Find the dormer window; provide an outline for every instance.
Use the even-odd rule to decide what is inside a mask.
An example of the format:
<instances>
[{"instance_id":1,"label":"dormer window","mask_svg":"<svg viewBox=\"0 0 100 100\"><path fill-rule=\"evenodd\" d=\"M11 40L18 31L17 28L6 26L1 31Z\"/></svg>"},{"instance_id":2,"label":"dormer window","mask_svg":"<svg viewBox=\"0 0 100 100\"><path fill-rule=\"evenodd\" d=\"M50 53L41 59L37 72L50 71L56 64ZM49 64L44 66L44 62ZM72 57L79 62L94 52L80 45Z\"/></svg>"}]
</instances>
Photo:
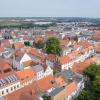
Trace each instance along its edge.
<instances>
[{"instance_id":1,"label":"dormer window","mask_svg":"<svg viewBox=\"0 0 100 100\"><path fill-rule=\"evenodd\" d=\"M11 71L11 69L9 68L7 69L6 70L5 68L4 73L7 73Z\"/></svg>"},{"instance_id":2,"label":"dormer window","mask_svg":"<svg viewBox=\"0 0 100 100\"><path fill-rule=\"evenodd\" d=\"M54 81L52 79L51 83L54 84Z\"/></svg>"},{"instance_id":3,"label":"dormer window","mask_svg":"<svg viewBox=\"0 0 100 100\"><path fill-rule=\"evenodd\" d=\"M21 80L23 81L25 79L22 78Z\"/></svg>"},{"instance_id":4,"label":"dormer window","mask_svg":"<svg viewBox=\"0 0 100 100\"><path fill-rule=\"evenodd\" d=\"M26 78L29 78L29 76L26 76Z\"/></svg>"}]
</instances>

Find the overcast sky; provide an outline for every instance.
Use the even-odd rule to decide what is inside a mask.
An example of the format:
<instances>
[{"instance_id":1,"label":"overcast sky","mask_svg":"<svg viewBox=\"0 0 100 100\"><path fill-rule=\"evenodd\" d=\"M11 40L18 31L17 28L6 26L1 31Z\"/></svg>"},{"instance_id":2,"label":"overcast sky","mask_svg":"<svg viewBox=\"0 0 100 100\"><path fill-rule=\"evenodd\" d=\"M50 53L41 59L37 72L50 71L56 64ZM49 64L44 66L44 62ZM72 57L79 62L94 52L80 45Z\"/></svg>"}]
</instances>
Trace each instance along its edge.
<instances>
[{"instance_id":1,"label":"overcast sky","mask_svg":"<svg viewBox=\"0 0 100 100\"><path fill-rule=\"evenodd\" d=\"M100 19L100 0L0 0L0 17L99 17Z\"/></svg>"}]
</instances>

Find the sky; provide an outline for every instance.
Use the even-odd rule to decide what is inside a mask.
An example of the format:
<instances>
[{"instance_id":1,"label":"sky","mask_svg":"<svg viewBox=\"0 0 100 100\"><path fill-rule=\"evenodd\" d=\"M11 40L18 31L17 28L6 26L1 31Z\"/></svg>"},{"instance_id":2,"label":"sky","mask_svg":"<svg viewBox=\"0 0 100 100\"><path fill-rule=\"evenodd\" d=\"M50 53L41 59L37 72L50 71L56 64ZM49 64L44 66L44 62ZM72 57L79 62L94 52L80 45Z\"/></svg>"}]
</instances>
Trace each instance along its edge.
<instances>
[{"instance_id":1,"label":"sky","mask_svg":"<svg viewBox=\"0 0 100 100\"><path fill-rule=\"evenodd\" d=\"M100 0L0 0L0 17L81 17L100 18Z\"/></svg>"}]
</instances>

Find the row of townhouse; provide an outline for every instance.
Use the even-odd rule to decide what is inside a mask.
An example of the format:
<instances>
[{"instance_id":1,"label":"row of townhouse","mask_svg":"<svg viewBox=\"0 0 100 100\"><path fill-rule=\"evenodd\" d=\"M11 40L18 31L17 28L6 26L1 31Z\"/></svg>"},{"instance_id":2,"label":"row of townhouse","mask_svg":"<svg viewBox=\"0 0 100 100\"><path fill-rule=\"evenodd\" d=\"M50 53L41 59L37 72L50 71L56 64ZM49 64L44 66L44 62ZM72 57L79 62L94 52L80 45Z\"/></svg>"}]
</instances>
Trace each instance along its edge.
<instances>
[{"instance_id":1,"label":"row of townhouse","mask_svg":"<svg viewBox=\"0 0 100 100\"><path fill-rule=\"evenodd\" d=\"M73 99L77 97L83 89L84 87L84 79L83 75L75 73L70 70L65 70L61 72L57 75L55 80L57 85L57 88L54 89L49 95L50 95L52 100L71 100L73 97Z\"/></svg>"},{"instance_id":2,"label":"row of townhouse","mask_svg":"<svg viewBox=\"0 0 100 100\"><path fill-rule=\"evenodd\" d=\"M0 59L0 97L3 96L4 96L15 91L16 89L17 91L20 87L20 82L18 78L15 73L11 67L11 63L10 65L7 61Z\"/></svg>"},{"instance_id":3,"label":"row of townhouse","mask_svg":"<svg viewBox=\"0 0 100 100\"><path fill-rule=\"evenodd\" d=\"M62 71L66 69L66 70L71 69L73 68L71 67L75 64L73 63L83 62L87 59L91 57L95 54L95 51L93 47L90 47L86 48L82 50L75 51L65 56L58 57L57 64L58 62L58 67L59 67L61 71L62 69ZM62 68L60 68L60 67L61 67Z\"/></svg>"},{"instance_id":4,"label":"row of townhouse","mask_svg":"<svg viewBox=\"0 0 100 100\"><path fill-rule=\"evenodd\" d=\"M38 65L32 66L34 65L30 66L27 66L22 69L18 70L17 71L12 69L11 66L12 65L10 65L6 62L4 61L3 65L2 63L1 66L2 64L1 68L5 68L6 65L7 67L8 68L4 70L5 72L8 71L6 76L7 77L1 78L0 76L0 96L5 96L11 93L16 91L17 90L27 86L31 84L32 84L33 81L39 80L48 76L51 75L53 76L53 71L51 67L50 66L46 66L44 69L40 64ZM28 58L24 58L28 56L24 56L24 57L21 61L27 65L29 64L26 64L30 62L29 58L28 61L26 59ZM8 74L11 74L10 77ZM3 77L5 74L4 72L4 74ZM12 74L13 72L13 76ZM8 79L5 79L6 78ZM2 85L3 84L5 85Z\"/></svg>"}]
</instances>

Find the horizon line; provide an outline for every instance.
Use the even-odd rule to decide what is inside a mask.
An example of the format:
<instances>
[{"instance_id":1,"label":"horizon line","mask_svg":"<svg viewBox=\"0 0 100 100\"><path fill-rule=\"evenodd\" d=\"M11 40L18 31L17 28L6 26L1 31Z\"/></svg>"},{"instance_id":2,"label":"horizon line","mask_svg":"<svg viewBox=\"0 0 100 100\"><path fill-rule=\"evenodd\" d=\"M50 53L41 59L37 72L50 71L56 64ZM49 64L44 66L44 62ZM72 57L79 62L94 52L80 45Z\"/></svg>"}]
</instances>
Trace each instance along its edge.
<instances>
[{"instance_id":1,"label":"horizon line","mask_svg":"<svg viewBox=\"0 0 100 100\"><path fill-rule=\"evenodd\" d=\"M99 19L100 17L82 17L78 16L80 17L76 16L72 17L68 17L64 16L66 17L62 16L55 16L57 17L53 16L7 16L3 17L0 17L1 18L88 18L97 19L95 18Z\"/></svg>"}]
</instances>

